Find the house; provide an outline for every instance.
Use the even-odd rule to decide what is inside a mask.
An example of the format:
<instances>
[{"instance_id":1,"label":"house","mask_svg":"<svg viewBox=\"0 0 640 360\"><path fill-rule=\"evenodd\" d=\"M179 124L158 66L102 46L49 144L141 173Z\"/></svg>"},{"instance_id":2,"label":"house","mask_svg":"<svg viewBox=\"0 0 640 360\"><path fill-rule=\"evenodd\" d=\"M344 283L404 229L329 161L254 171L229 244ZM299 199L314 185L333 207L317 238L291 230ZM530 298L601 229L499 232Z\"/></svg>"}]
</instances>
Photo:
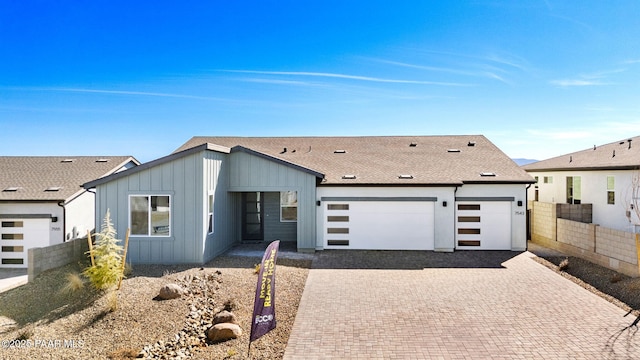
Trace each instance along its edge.
<instances>
[{"instance_id":1,"label":"house","mask_svg":"<svg viewBox=\"0 0 640 360\"><path fill-rule=\"evenodd\" d=\"M0 267L28 267L28 248L44 247L87 235L87 231L95 229L95 194L85 190L80 186L88 181L136 166L140 162L129 156L95 157L19 157L0 157Z\"/></svg>"},{"instance_id":2,"label":"house","mask_svg":"<svg viewBox=\"0 0 640 360\"><path fill-rule=\"evenodd\" d=\"M603 145L537 162L523 166L524 170L537 179L537 184L529 190L529 198L536 201L552 203L583 204L591 204L591 212L592 222L601 226L628 232L636 232L640 230L638 217L636 196L636 206L632 202L632 191L634 178L638 178L640 166L640 137L634 137ZM636 183L635 187L640 186Z\"/></svg>"},{"instance_id":3,"label":"house","mask_svg":"<svg viewBox=\"0 0 640 360\"><path fill-rule=\"evenodd\" d=\"M326 249L387 249L451 251L458 249L495 249L521 251L526 249L526 189L535 181L483 135L466 136L300 137L194 137L169 155L131 169L86 183L83 187L97 191L96 214L99 219L109 208L119 235L131 230L128 255L133 263L204 263L241 241L271 241L277 239L296 243L298 251L312 251Z\"/></svg>"}]
</instances>

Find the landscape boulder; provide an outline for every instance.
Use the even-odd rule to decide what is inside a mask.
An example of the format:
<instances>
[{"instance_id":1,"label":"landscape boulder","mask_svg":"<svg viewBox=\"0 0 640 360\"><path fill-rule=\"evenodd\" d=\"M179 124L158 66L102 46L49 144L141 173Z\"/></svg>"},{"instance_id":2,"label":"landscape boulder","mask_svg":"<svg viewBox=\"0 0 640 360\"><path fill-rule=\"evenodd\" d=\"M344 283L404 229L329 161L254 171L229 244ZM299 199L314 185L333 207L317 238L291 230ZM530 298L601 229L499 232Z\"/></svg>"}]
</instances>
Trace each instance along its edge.
<instances>
[{"instance_id":1,"label":"landscape boulder","mask_svg":"<svg viewBox=\"0 0 640 360\"><path fill-rule=\"evenodd\" d=\"M160 290L158 297L163 300L173 299L181 297L184 291L183 290L179 285L175 284L165 284Z\"/></svg>"},{"instance_id":2,"label":"landscape boulder","mask_svg":"<svg viewBox=\"0 0 640 360\"><path fill-rule=\"evenodd\" d=\"M207 337L210 341L217 342L227 341L228 340L237 338L242 335L242 329L237 324L227 323L218 323L209 328L207 332Z\"/></svg>"},{"instance_id":3,"label":"landscape boulder","mask_svg":"<svg viewBox=\"0 0 640 360\"><path fill-rule=\"evenodd\" d=\"M213 320L213 324L226 323L230 323L237 324L237 320L235 314L225 310L220 312L214 316Z\"/></svg>"}]
</instances>

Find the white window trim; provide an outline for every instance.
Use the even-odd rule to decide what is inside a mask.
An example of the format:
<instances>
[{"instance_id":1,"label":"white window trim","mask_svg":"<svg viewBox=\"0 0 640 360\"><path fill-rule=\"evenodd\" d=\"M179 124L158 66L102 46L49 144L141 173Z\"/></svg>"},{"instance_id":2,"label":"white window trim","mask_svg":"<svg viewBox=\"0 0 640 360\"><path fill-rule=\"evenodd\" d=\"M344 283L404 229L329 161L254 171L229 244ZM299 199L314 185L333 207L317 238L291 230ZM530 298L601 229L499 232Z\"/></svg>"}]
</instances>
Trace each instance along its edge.
<instances>
[{"instance_id":1,"label":"white window trim","mask_svg":"<svg viewBox=\"0 0 640 360\"><path fill-rule=\"evenodd\" d=\"M296 199L297 197L298 191L296 190L284 190L279 192L280 204L279 210L280 214L280 222L290 223L299 221L298 220L298 205L297 201L295 206L291 205L283 205L282 202L282 197L281 193L284 192L295 192L296 194ZM282 218L282 209L286 207L288 208L295 207L296 209L296 219L294 220L287 220Z\"/></svg>"},{"instance_id":2,"label":"white window trim","mask_svg":"<svg viewBox=\"0 0 640 360\"><path fill-rule=\"evenodd\" d=\"M607 205L615 205L616 203L615 188L615 184L616 180L614 175L607 175L606 180L606 201ZM611 191L613 194L613 203L609 203L609 198L608 200L609 194ZM609 189L609 178L612 178L613 180L613 188L611 189Z\"/></svg>"},{"instance_id":3,"label":"white window trim","mask_svg":"<svg viewBox=\"0 0 640 360\"><path fill-rule=\"evenodd\" d=\"M165 194L161 193L153 194L130 194L128 201L128 228L132 230L131 217L131 197L149 197L148 220L147 218L148 224L147 235L134 234L130 233L130 237L153 238L167 238L172 236L172 209L173 203L171 194ZM151 219L151 196L165 196L169 197L169 233L166 235L151 235L151 228L152 224Z\"/></svg>"},{"instance_id":4,"label":"white window trim","mask_svg":"<svg viewBox=\"0 0 640 360\"><path fill-rule=\"evenodd\" d=\"M215 207L214 209L213 203L215 202L215 198L213 192L209 191L207 198L207 204L206 215L207 213L206 222L206 231L207 235L213 234L215 231L214 213ZM209 231L209 221L211 221L211 231ZM209 203L211 200L211 204Z\"/></svg>"}]
</instances>

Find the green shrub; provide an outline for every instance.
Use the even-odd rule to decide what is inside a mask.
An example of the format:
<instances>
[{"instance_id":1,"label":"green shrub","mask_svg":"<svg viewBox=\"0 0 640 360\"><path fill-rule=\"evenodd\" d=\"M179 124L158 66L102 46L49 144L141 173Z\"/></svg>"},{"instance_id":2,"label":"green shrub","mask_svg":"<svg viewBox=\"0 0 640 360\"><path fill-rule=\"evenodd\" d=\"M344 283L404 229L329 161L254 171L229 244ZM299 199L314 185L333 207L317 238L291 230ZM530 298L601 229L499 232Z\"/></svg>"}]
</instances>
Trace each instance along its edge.
<instances>
[{"instance_id":1,"label":"green shrub","mask_svg":"<svg viewBox=\"0 0 640 360\"><path fill-rule=\"evenodd\" d=\"M84 269L83 273L89 280L94 287L99 290L105 290L116 286L123 276L122 265L122 260L123 246L118 244L122 241L115 238L116 232L111 221L109 209L107 210L100 233L95 234L96 239L93 248L92 253L95 260L93 265Z\"/></svg>"}]
</instances>

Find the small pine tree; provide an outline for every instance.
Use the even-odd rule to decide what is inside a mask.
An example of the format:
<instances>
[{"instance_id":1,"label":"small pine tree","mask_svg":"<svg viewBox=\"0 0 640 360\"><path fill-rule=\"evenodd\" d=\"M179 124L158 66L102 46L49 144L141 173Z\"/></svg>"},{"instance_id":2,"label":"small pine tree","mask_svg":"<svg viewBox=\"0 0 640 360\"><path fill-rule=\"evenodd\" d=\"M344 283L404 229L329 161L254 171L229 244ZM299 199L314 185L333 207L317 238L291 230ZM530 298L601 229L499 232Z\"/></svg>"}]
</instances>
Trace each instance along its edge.
<instances>
[{"instance_id":1,"label":"small pine tree","mask_svg":"<svg viewBox=\"0 0 640 360\"><path fill-rule=\"evenodd\" d=\"M93 255L95 259L95 265L85 268L83 273L90 281L95 288L99 290L105 290L116 286L123 276L122 267L122 260L123 246L118 244L122 241L115 238L116 232L111 221L108 209L102 224L102 229L100 233L95 234L96 238L95 244L93 248Z\"/></svg>"}]
</instances>

